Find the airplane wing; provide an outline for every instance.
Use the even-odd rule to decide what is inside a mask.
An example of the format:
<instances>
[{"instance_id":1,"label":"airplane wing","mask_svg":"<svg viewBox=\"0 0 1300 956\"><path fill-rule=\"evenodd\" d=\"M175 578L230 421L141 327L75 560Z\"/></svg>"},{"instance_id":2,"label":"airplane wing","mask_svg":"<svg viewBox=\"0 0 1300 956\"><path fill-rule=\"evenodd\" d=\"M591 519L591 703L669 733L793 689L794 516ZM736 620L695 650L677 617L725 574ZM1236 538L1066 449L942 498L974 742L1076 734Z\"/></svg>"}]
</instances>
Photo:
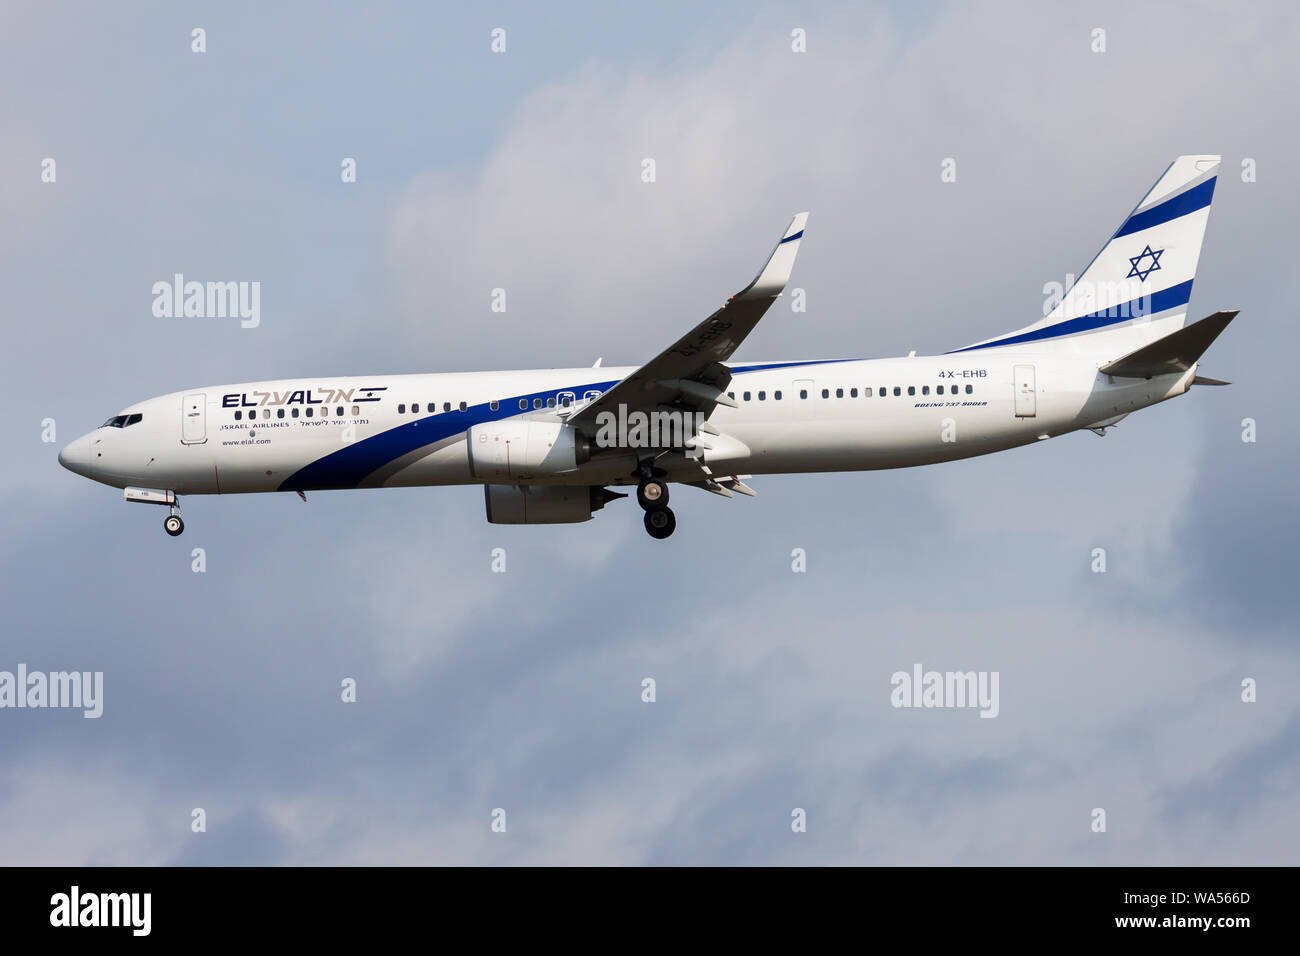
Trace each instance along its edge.
<instances>
[{"instance_id":1,"label":"airplane wing","mask_svg":"<svg viewBox=\"0 0 1300 956\"><path fill-rule=\"evenodd\" d=\"M603 411L616 411L621 404L629 410L652 408L659 405L684 406L710 415L717 404L736 406L724 393L732 374L724 365L780 294L789 280L808 214L804 212L795 216L757 277L708 318L660 354L594 400L575 411L567 421L584 432L593 433L597 430L597 416Z\"/></svg>"}]
</instances>

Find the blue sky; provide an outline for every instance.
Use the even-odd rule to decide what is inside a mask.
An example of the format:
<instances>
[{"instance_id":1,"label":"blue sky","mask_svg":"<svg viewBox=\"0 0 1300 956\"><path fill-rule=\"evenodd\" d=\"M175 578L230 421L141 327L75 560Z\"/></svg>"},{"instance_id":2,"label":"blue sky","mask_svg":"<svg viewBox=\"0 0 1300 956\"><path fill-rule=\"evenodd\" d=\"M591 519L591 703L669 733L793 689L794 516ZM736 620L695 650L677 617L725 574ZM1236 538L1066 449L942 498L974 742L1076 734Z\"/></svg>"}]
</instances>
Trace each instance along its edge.
<instances>
[{"instance_id":1,"label":"blue sky","mask_svg":"<svg viewBox=\"0 0 1300 956\"><path fill-rule=\"evenodd\" d=\"M0 861L15 863L1296 863L1297 705L1293 383L1297 192L1291 179L1297 14L1288 4L939 5L772 5L386 6L370 8L53 4L8 11L0 40L0 282L6 291L4 533L0 668L103 670L105 714L0 710ZM292 376L641 363L747 282L794 210L812 211L793 285L807 289L807 313L774 308L737 357L743 361L942 352L1027 324L1042 314L1043 286L1079 270L1176 154L1225 156L1191 308L1243 310L1206 358L1203 373L1235 381L1135 415L1103 439L1085 433L984 459L899 472L755 479L756 500L675 492L678 534L653 543L625 501L572 528L488 526L472 487L187 499L185 536L166 538L158 515L57 467L57 448L137 399L203 384ZM892 709L889 675L914 665L1001 672L1001 714ZM262 325L154 318L150 287L174 274L262 283ZM357 158L358 183L339 182L342 158ZM808 810L808 833L790 832L791 808ZM1108 549L1108 573L1089 572L1093 548ZM488 310L494 287L509 290L507 313ZM207 53L189 51L194 26L207 29ZM808 53L790 52L793 28L807 29ZM1093 807L1107 809L1108 832L1089 830ZM488 51L496 26L507 29L507 53ZM342 678L357 680L357 703L340 702ZM639 182L645 156L656 158L658 182ZM190 832L192 808L208 812L207 833ZM957 183L939 182L944 158L957 159ZM39 181L43 158L57 160L57 183ZM1245 677L1258 680L1258 702L1239 700ZM506 549L508 572L491 573L492 549ZM791 573L792 549L807 552L808 573ZM507 809L507 833L489 830L495 807ZM60 442L40 441L43 419L55 419ZM641 702L642 678L657 680L657 702ZM1257 421L1258 442L1241 442L1242 419ZM1107 30L1107 52L1090 51L1093 28ZM190 571L194 547L206 550L207 572Z\"/></svg>"}]
</instances>

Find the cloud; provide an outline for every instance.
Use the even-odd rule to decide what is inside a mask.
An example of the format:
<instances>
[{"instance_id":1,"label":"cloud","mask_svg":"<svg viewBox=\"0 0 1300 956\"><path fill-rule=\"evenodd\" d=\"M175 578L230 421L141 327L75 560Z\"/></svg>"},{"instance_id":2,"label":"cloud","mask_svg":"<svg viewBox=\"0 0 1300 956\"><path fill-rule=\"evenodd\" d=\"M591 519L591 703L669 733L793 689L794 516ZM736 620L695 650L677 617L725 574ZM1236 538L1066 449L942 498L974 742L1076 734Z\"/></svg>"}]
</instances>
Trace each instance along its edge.
<instances>
[{"instance_id":1,"label":"cloud","mask_svg":"<svg viewBox=\"0 0 1300 956\"><path fill-rule=\"evenodd\" d=\"M35 156L53 136L73 161L53 197L11 181L1 195L19 241L0 267L13 310L4 555L7 663L105 670L105 715L100 722L26 713L21 733L0 735L0 842L14 863L1293 863L1297 855L1284 761L1297 741L1288 556L1297 447L1285 421L1295 329L1282 318L1297 203L1284 172L1297 133L1284 116L1296 14L1286 7L1099 7L1082 15L1028 4L1000 13L962 4L928 12L826 8L801 16L810 52L790 53L788 13L742 9L712 41L644 31L632 48L572 44L596 27L560 9L554 36L512 26L512 51L558 45L506 64L450 39L427 88L398 82L384 53L401 24L378 21L354 44L345 25L320 25L294 86L216 83L237 66L278 57L292 11L191 75L186 60L167 59L167 85L147 63L127 62L131 75L61 72L44 111L9 106L14 139ZM58 470L34 423L95 424L127 401L193 384L338 370L417 371L641 363L751 278L793 211L813 212L794 282L808 292L808 313L777 303L741 358L864 356L945 350L1027 323L1041 311L1044 284L1079 270L1172 156L1208 148L1226 155L1193 305L1244 310L1209 357L1238 382L1136 414L1103 440L1086 433L983 459L899 472L756 478L753 501L674 491L680 529L669 543L649 541L628 501L570 528L487 526L477 488L188 498L184 539L165 539L156 513ZM151 323L146 279L175 261L264 282L268 314L260 331ZM913 665L1001 673L1001 715L892 709L888 676ZM339 193L335 136L361 156L366 192ZM1258 184L1229 177L1247 155L1259 159ZM208 809L209 833L189 833L191 807ZM151 124L165 113L181 128L163 143ZM1239 421L1258 418L1260 442L1242 445ZM1245 676L1259 678L1259 703L1239 701ZM1088 50L1095 25L1108 29L1108 53ZM1108 833L1089 831L1092 808L1108 809ZM1108 549L1107 574L1090 572L1092 548ZM208 572L189 571L193 546L207 549ZM199 133L213 103L221 108L214 138ZM808 810L808 833L790 831L792 808ZM357 704L340 701L342 678L358 680ZM957 183L938 180L945 156L958 162ZM358 51L350 89L334 71ZM507 809L507 833L490 831L493 808ZM507 312L489 310L492 289L507 289ZM805 549L808 573L791 572L792 549ZM643 678L657 680L657 702L641 702ZM507 573L490 570L495 547L506 549ZM34 24L36 51L58 31ZM628 13L609 33L643 30ZM443 31L479 29L452 17Z\"/></svg>"}]
</instances>

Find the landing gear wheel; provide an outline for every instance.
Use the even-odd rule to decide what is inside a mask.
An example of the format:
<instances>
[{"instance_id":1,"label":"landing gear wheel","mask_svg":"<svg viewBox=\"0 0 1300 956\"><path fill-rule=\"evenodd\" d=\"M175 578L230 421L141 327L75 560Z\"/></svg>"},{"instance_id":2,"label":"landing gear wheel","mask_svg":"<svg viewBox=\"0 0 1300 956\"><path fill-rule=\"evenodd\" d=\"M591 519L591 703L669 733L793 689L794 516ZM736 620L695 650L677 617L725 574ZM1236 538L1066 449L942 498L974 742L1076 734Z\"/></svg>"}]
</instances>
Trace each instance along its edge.
<instances>
[{"instance_id":1,"label":"landing gear wheel","mask_svg":"<svg viewBox=\"0 0 1300 956\"><path fill-rule=\"evenodd\" d=\"M668 483L654 478L644 479L638 486L637 493L637 500L640 506L648 512L654 509L665 507L668 503L669 497Z\"/></svg>"},{"instance_id":2,"label":"landing gear wheel","mask_svg":"<svg viewBox=\"0 0 1300 956\"><path fill-rule=\"evenodd\" d=\"M644 524L647 532L655 539L664 539L668 537L674 532L676 525L675 515L670 508L661 507L646 511L644 518Z\"/></svg>"},{"instance_id":3,"label":"landing gear wheel","mask_svg":"<svg viewBox=\"0 0 1300 956\"><path fill-rule=\"evenodd\" d=\"M183 521L179 515L169 515L164 521L164 527L167 534L171 536L178 536L184 531L184 525Z\"/></svg>"}]
</instances>

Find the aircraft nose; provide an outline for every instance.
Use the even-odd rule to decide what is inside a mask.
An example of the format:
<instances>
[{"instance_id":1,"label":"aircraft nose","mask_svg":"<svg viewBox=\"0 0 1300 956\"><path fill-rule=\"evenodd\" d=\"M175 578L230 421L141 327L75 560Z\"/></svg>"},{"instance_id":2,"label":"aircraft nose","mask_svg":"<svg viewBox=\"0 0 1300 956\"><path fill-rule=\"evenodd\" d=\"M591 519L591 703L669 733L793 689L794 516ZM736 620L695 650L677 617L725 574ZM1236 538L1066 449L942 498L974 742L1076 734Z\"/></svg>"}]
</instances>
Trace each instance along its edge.
<instances>
[{"instance_id":1,"label":"aircraft nose","mask_svg":"<svg viewBox=\"0 0 1300 956\"><path fill-rule=\"evenodd\" d=\"M84 475L89 466L90 460L89 439L86 435L70 443L58 453L58 461L62 466L75 473Z\"/></svg>"}]
</instances>

